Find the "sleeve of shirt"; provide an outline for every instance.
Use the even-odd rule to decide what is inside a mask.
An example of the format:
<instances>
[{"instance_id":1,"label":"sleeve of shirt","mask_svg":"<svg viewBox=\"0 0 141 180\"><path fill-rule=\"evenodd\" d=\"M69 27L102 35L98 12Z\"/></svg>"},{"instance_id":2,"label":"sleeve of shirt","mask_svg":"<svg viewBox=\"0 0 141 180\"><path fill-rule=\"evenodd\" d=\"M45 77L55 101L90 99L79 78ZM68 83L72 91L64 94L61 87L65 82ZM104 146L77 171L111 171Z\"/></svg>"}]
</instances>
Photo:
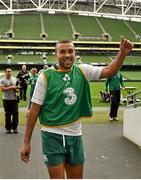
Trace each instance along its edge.
<instances>
[{"instance_id":1,"label":"sleeve of shirt","mask_svg":"<svg viewBox=\"0 0 141 180\"><path fill-rule=\"evenodd\" d=\"M6 86L5 85L3 79L1 79L0 82L0 87Z\"/></svg>"},{"instance_id":2,"label":"sleeve of shirt","mask_svg":"<svg viewBox=\"0 0 141 180\"><path fill-rule=\"evenodd\" d=\"M103 68L103 67L94 66L86 64L82 64L78 66L84 74L87 80L90 81L96 80L100 79L101 72Z\"/></svg>"},{"instance_id":3,"label":"sleeve of shirt","mask_svg":"<svg viewBox=\"0 0 141 180\"><path fill-rule=\"evenodd\" d=\"M32 100L31 101L37 104L42 105L43 105L44 99L45 99L46 91L46 84L45 79L43 73L41 73L38 78L36 82L36 83L34 91L32 98Z\"/></svg>"},{"instance_id":4,"label":"sleeve of shirt","mask_svg":"<svg viewBox=\"0 0 141 180\"><path fill-rule=\"evenodd\" d=\"M121 73L120 75L120 83L122 87L124 87L123 78Z\"/></svg>"}]
</instances>

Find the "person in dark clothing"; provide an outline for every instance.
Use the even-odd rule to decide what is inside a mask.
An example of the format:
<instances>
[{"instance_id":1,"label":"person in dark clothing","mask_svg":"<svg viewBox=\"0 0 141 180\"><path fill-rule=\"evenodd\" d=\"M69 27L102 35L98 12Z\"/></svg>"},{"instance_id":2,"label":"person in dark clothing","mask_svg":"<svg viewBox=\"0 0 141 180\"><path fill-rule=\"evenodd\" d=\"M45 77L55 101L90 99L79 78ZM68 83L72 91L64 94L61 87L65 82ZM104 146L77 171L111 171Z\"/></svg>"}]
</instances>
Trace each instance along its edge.
<instances>
[{"instance_id":1,"label":"person in dark clothing","mask_svg":"<svg viewBox=\"0 0 141 180\"><path fill-rule=\"evenodd\" d=\"M26 101L27 98L26 95L28 84L28 80L30 76L29 75L28 71L26 69L26 65L23 65L22 68L22 70L18 73L17 78L20 85L20 100L22 100Z\"/></svg>"},{"instance_id":2,"label":"person in dark clothing","mask_svg":"<svg viewBox=\"0 0 141 180\"><path fill-rule=\"evenodd\" d=\"M12 76L12 70L11 68L7 68L5 72L5 77L0 80L0 86L1 90L3 93L3 103L5 114L5 124L6 132L7 134L11 133L11 130L13 130L13 133L18 133L18 132L17 128L19 119L18 110L18 103L16 93L16 91L18 91L16 84L17 79L13 77Z\"/></svg>"},{"instance_id":3,"label":"person in dark clothing","mask_svg":"<svg viewBox=\"0 0 141 180\"><path fill-rule=\"evenodd\" d=\"M121 87L124 88L122 75L121 74L120 72L117 72L114 76L107 79L105 83L106 91L108 91L108 86L109 88L111 99L111 103L109 116L109 120L111 121L115 120L118 121L118 117L117 116L118 110L120 103L120 99L121 93L120 91Z\"/></svg>"}]
</instances>

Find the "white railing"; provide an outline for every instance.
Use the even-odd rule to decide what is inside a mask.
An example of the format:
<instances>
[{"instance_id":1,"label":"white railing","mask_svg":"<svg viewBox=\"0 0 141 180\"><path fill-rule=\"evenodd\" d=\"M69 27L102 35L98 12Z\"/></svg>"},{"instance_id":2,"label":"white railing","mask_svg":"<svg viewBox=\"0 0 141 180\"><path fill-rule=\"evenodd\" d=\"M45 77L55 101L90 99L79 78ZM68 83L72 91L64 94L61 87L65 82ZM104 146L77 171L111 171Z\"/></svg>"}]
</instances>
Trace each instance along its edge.
<instances>
[{"instance_id":1,"label":"white railing","mask_svg":"<svg viewBox=\"0 0 141 180\"><path fill-rule=\"evenodd\" d=\"M135 108L138 106L141 106L141 90L136 92L135 92L128 95L127 98L127 106L131 106Z\"/></svg>"}]
</instances>

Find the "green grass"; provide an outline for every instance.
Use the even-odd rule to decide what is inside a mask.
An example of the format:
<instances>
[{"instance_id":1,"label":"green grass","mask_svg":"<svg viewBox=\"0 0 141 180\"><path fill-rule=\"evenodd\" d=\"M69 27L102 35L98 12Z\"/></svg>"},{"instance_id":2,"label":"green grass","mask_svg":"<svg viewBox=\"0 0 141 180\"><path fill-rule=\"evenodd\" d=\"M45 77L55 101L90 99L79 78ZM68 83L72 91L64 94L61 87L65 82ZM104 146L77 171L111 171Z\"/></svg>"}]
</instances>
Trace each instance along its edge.
<instances>
[{"instance_id":1,"label":"green grass","mask_svg":"<svg viewBox=\"0 0 141 180\"><path fill-rule=\"evenodd\" d=\"M104 91L105 89L105 83L103 82L91 82L90 85L91 91L92 105L95 107L106 107L108 106L109 108L110 104L111 103L105 103L101 102L100 91ZM133 86L137 88L136 91L137 91L141 90L141 83L139 82L125 82L125 84L124 82L125 86ZM20 107L27 107L28 105L29 100L29 96L30 86L28 87L27 96L27 102L23 101L22 100L19 104ZM2 107L2 92L0 92L0 107ZM129 94L125 91L122 91L123 97L125 97ZM14 74L15 77L17 75L17 71L15 71Z\"/></svg>"},{"instance_id":2,"label":"green grass","mask_svg":"<svg viewBox=\"0 0 141 180\"><path fill-rule=\"evenodd\" d=\"M94 112L94 116L93 118L83 119L82 122L85 123L100 123L98 124L109 123L111 124L116 123L122 123L123 121L123 111L119 111L118 113L119 121L117 122L109 122L109 118L108 120L109 115L109 111L96 111ZM101 102L100 92L99 94L99 92L105 88L104 86L104 82L92 82L94 83L90 83L91 93L92 101L92 105L95 107L110 107L110 103L105 103ZM136 91L141 90L141 83L139 82L124 82L125 86L133 86L137 87ZM24 112L20 111L20 124L25 124L26 120L26 112ZM23 101L22 100L19 104L19 107L27 107L29 99L29 91L30 89L28 87L27 98L28 96L27 102ZM4 114L5 113L1 112L0 120L0 124L4 124ZM0 107L2 107L2 94L0 91ZM123 97L126 97L128 93L126 91L122 91ZM13 72L16 73L18 72Z\"/></svg>"},{"instance_id":3,"label":"green grass","mask_svg":"<svg viewBox=\"0 0 141 180\"><path fill-rule=\"evenodd\" d=\"M90 123L88 124L116 124L123 123L123 111L120 110L118 113L119 121L109 122L109 111L96 111L94 112L94 116L93 118L83 119L82 118L82 123L86 124ZM26 123L26 113L28 112L19 111L19 124L21 125L25 125ZM4 116L4 112L1 112L0 121L0 125L4 125L5 121L4 122L5 117ZM37 124L39 124L39 121L37 121Z\"/></svg>"},{"instance_id":4,"label":"green grass","mask_svg":"<svg viewBox=\"0 0 141 180\"><path fill-rule=\"evenodd\" d=\"M92 103L94 107L103 107L110 106L110 103L105 103L101 102L100 93L100 91L104 91L105 89L105 82L92 82L94 83L90 83L91 91L91 93ZM130 86L131 87L136 87L136 91L137 91L141 90L141 83L139 82L125 82L124 85L128 87ZM126 97L128 95L127 91L123 90L122 89L122 93L123 97Z\"/></svg>"},{"instance_id":5,"label":"green grass","mask_svg":"<svg viewBox=\"0 0 141 180\"><path fill-rule=\"evenodd\" d=\"M82 122L86 124L86 123L91 124L118 124L116 123L120 124L118 123L123 123L123 111L119 110L118 113L118 115L119 121L117 121L109 122L109 111L94 111L94 116L93 118L83 119Z\"/></svg>"}]
</instances>

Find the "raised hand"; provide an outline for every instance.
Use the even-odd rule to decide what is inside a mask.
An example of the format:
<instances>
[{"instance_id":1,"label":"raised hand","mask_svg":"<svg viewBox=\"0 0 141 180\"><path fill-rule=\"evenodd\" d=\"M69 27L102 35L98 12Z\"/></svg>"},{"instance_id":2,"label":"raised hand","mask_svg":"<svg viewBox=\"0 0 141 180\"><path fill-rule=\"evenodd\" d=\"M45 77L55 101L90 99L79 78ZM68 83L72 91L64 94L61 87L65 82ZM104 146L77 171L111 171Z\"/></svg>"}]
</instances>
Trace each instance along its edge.
<instances>
[{"instance_id":1,"label":"raised hand","mask_svg":"<svg viewBox=\"0 0 141 180\"><path fill-rule=\"evenodd\" d=\"M133 45L130 41L121 36L120 47L120 51L126 55L132 51Z\"/></svg>"}]
</instances>

